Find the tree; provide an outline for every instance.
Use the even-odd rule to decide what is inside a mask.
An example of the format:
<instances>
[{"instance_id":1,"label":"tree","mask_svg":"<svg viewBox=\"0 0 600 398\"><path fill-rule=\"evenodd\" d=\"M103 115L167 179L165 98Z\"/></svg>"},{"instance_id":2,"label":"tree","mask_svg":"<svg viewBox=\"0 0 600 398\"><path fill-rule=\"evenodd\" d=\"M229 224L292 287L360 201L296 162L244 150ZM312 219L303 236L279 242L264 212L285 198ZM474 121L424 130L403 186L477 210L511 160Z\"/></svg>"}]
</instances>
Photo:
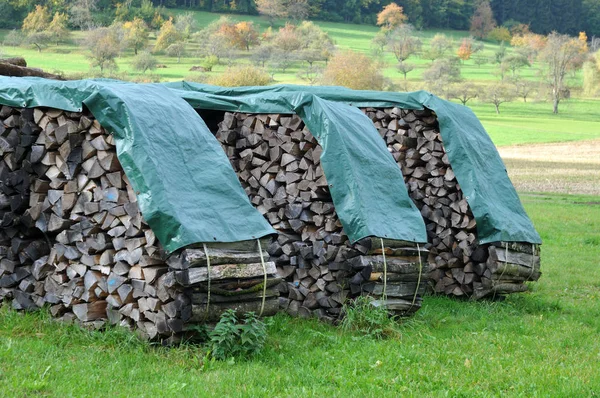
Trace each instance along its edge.
<instances>
[{"instance_id":1,"label":"tree","mask_svg":"<svg viewBox=\"0 0 600 398\"><path fill-rule=\"evenodd\" d=\"M569 36L552 32L548 37L546 47L539 53L539 59L545 66L548 79L552 89L553 109L553 113L557 114L559 104L563 96L564 84L564 78L569 68L576 59L583 49L580 41Z\"/></svg>"},{"instance_id":2,"label":"tree","mask_svg":"<svg viewBox=\"0 0 600 398\"><path fill-rule=\"evenodd\" d=\"M40 5L36 5L35 10L31 11L26 17L23 21L22 29L24 33L28 34L37 33L45 31L48 27L50 23L50 15L47 7L43 7Z\"/></svg>"},{"instance_id":3,"label":"tree","mask_svg":"<svg viewBox=\"0 0 600 398\"><path fill-rule=\"evenodd\" d=\"M489 63L489 59L487 57L480 55L478 55L474 57L474 62L480 69L481 65L485 65L485 64Z\"/></svg>"},{"instance_id":4,"label":"tree","mask_svg":"<svg viewBox=\"0 0 600 398\"><path fill-rule=\"evenodd\" d=\"M302 69L298 71L297 76L301 79L308 82L311 86L317 84L322 77L323 71L323 67L316 65L308 65L307 67Z\"/></svg>"},{"instance_id":5,"label":"tree","mask_svg":"<svg viewBox=\"0 0 600 398\"><path fill-rule=\"evenodd\" d=\"M499 106L503 103L512 101L514 97L512 91L504 84L493 84L488 86L483 90L483 94L480 98L482 102L494 104L495 108L497 114L500 114Z\"/></svg>"},{"instance_id":6,"label":"tree","mask_svg":"<svg viewBox=\"0 0 600 398\"><path fill-rule=\"evenodd\" d=\"M508 29L505 27L495 27L495 28L491 30L487 36L487 39L499 42L505 42L510 43L512 38L510 33Z\"/></svg>"},{"instance_id":7,"label":"tree","mask_svg":"<svg viewBox=\"0 0 600 398\"><path fill-rule=\"evenodd\" d=\"M17 29L12 29L5 37L3 43L5 45L13 47L16 47L21 45L23 41L23 38L21 32L16 30Z\"/></svg>"},{"instance_id":8,"label":"tree","mask_svg":"<svg viewBox=\"0 0 600 398\"><path fill-rule=\"evenodd\" d=\"M453 44L451 39L446 36L447 35L441 34L436 34L432 39L430 43L430 48L429 59L434 60L443 57L447 51L451 49Z\"/></svg>"},{"instance_id":9,"label":"tree","mask_svg":"<svg viewBox=\"0 0 600 398\"><path fill-rule=\"evenodd\" d=\"M123 25L123 29L125 30L125 39L127 46L133 49L136 56L139 50L143 48L147 44L149 35L147 26L145 22L140 18L135 17L132 21L125 22Z\"/></svg>"},{"instance_id":10,"label":"tree","mask_svg":"<svg viewBox=\"0 0 600 398\"><path fill-rule=\"evenodd\" d=\"M282 0L255 0L256 8L259 14L267 16L270 24L273 25L274 20L278 18L287 18L288 14L288 10L284 1Z\"/></svg>"},{"instance_id":11,"label":"tree","mask_svg":"<svg viewBox=\"0 0 600 398\"><path fill-rule=\"evenodd\" d=\"M258 65L264 68L266 65L272 58L275 51L275 47L272 44L264 43L259 46L254 48L251 58L252 62L256 65Z\"/></svg>"},{"instance_id":12,"label":"tree","mask_svg":"<svg viewBox=\"0 0 600 398\"><path fill-rule=\"evenodd\" d=\"M175 19L174 27L180 36L180 40L188 40L192 35L196 29L197 22L196 21L195 14L191 12L186 13L177 15Z\"/></svg>"},{"instance_id":13,"label":"tree","mask_svg":"<svg viewBox=\"0 0 600 398\"><path fill-rule=\"evenodd\" d=\"M475 87L473 83L469 81L458 83L454 83L449 91L449 97L452 98L457 99L463 104L461 105L466 105L468 101L472 100L478 96L479 88Z\"/></svg>"},{"instance_id":14,"label":"tree","mask_svg":"<svg viewBox=\"0 0 600 398\"><path fill-rule=\"evenodd\" d=\"M138 71L142 71L143 74L148 70L152 70L156 68L157 63L157 59L148 51L144 51L139 54L133 58L132 65L133 68Z\"/></svg>"},{"instance_id":15,"label":"tree","mask_svg":"<svg viewBox=\"0 0 600 398\"><path fill-rule=\"evenodd\" d=\"M72 24L82 30L89 30L93 29L96 25L94 21L93 14L97 9L98 0L75 0L71 6L69 10L70 16L70 20Z\"/></svg>"},{"instance_id":16,"label":"tree","mask_svg":"<svg viewBox=\"0 0 600 398\"><path fill-rule=\"evenodd\" d=\"M523 98L523 102L527 102L528 96L535 90L535 86L532 82L515 77L511 79L511 82L514 86L514 91L516 96Z\"/></svg>"},{"instance_id":17,"label":"tree","mask_svg":"<svg viewBox=\"0 0 600 398\"><path fill-rule=\"evenodd\" d=\"M375 35L371 41L371 47L372 51L375 56L379 56L383 55L385 47L388 43L388 37L387 33L380 30Z\"/></svg>"},{"instance_id":18,"label":"tree","mask_svg":"<svg viewBox=\"0 0 600 398\"><path fill-rule=\"evenodd\" d=\"M202 56L207 57L212 56L216 57L219 62L223 58L227 58L232 48L228 37L226 37L224 33L214 28L216 27L212 24L194 35L194 40L200 45L199 54Z\"/></svg>"},{"instance_id":19,"label":"tree","mask_svg":"<svg viewBox=\"0 0 600 398\"><path fill-rule=\"evenodd\" d=\"M297 56L298 58L307 62L312 66L314 61L327 61L333 54L335 50L335 45L333 41L326 32L312 22L308 21L304 21L296 27L295 31L299 38L301 45Z\"/></svg>"},{"instance_id":20,"label":"tree","mask_svg":"<svg viewBox=\"0 0 600 398\"><path fill-rule=\"evenodd\" d=\"M392 52L399 63L406 61L411 56L421 49L421 41L417 38L413 36L413 27L407 24L403 24L394 29L389 35L387 45L388 49Z\"/></svg>"},{"instance_id":21,"label":"tree","mask_svg":"<svg viewBox=\"0 0 600 398\"><path fill-rule=\"evenodd\" d=\"M85 45L90 52L91 66L94 67L99 67L102 73L105 69L117 69L117 65L115 59L119 54L121 45L119 38L114 29L103 27L89 31L85 40Z\"/></svg>"},{"instance_id":22,"label":"tree","mask_svg":"<svg viewBox=\"0 0 600 398\"><path fill-rule=\"evenodd\" d=\"M502 64L506 65L507 69L511 70L513 78L515 76L517 71L522 68L529 66L531 66L528 59L525 55L517 53L513 53L506 56L502 59Z\"/></svg>"},{"instance_id":23,"label":"tree","mask_svg":"<svg viewBox=\"0 0 600 398\"><path fill-rule=\"evenodd\" d=\"M496 27L496 22L495 22L492 9L488 0L482 0L477 7L471 19L471 24L470 31L473 36L480 39L483 39L487 37L490 31Z\"/></svg>"},{"instance_id":24,"label":"tree","mask_svg":"<svg viewBox=\"0 0 600 398\"><path fill-rule=\"evenodd\" d=\"M237 47L244 49L249 52L251 46L257 45L259 42L259 33L254 27L252 22L243 21L235 24L235 37L234 42Z\"/></svg>"},{"instance_id":25,"label":"tree","mask_svg":"<svg viewBox=\"0 0 600 398\"><path fill-rule=\"evenodd\" d=\"M464 61L465 61L470 59L472 54L473 54L472 45L472 40L468 38L464 38L457 52L457 54L458 58Z\"/></svg>"},{"instance_id":26,"label":"tree","mask_svg":"<svg viewBox=\"0 0 600 398\"><path fill-rule=\"evenodd\" d=\"M308 0L287 0L286 8L287 10L287 15L291 20L298 21L302 21L308 19L311 14L311 8Z\"/></svg>"},{"instance_id":27,"label":"tree","mask_svg":"<svg viewBox=\"0 0 600 398\"><path fill-rule=\"evenodd\" d=\"M457 61L452 59L437 59L423 74L424 81L428 83L432 90L441 94L446 94L451 83L459 82L461 79L460 69Z\"/></svg>"},{"instance_id":28,"label":"tree","mask_svg":"<svg viewBox=\"0 0 600 398\"><path fill-rule=\"evenodd\" d=\"M595 63L595 59L598 59L600 62L600 52L598 52L586 62L584 63L583 68L583 91L586 96L595 96L599 93L600 87L600 64Z\"/></svg>"},{"instance_id":29,"label":"tree","mask_svg":"<svg viewBox=\"0 0 600 398\"><path fill-rule=\"evenodd\" d=\"M387 30L389 31L397 28L406 22L407 16L403 12L403 7L399 6L395 3L391 3L386 6L383 9L377 16L377 25L382 27L383 30Z\"/></svg>"},{"instance_id":30,"label":"tree","mask_svg":"<svg viewBox=\"0 0 600 398\"><path fill-rule=\"evenodd\" d=\"M499 47L498 49L494 54L495 62L499 64L501 63L504 58L506 54L506 47L504 43L505 42L502 42Z\"/></svg>"},{"instance_id":31,"label":"tree","mask_svg":"<svg viewBox=\"0 0 600 398\"><path fill-rule=\"evenodd\" d=\"M371 60L368 56L350 51L345 52L339 52L334 55L329 62L324 72L323 80L327 84L339 85L359 90L382 90L385 82L379 65Z\"/></svg>"},{"instance_id":32,"label":"tree","mask_svg":"<svg viewBox=\"0 0 600 398\"><path fill-rule=\"evenodd\" d=\"M173 57L177 57L177 63L180 63L181 57L185 55L186 47L184 42L180 41L169 45L166 49L165 51L167 55Z\"/></svg>"},{"instance_id":33,"label":"tree","mask_svg":"<svg viewBox=\"0 0 600 398\"><path fill-rule=\"evenodd\" d=\"M407 74L414 69L415 65L404 62L399 62L399 64L397 66L398 71L403 74L405 81L407 78Z\"/></svg>"},{"instance_id":34,"label":"tree","mask_svg":"<svg viewBox=\"0 0 600 398\"><path fill-rule=\"evenodd\" d=\"M272 40L273 44L279 49L286 52L294 52L301 49L303 45L300 34L299 33L294 25L287 23L284 27L280 28L274 36Z\"/></svg>"},{"instance_id":35,"label":"tree","mask_svg":"<svg viewBox=\"0 0 600 398\"><path fill-rule=\"evenodd\" d=\"M176 43L182 39L180 34L175 27L172 17L169 20L163 23L158 34L155 45L154 51L160 51L165 49L172 44Z\"/></svg>"},{"instance_id":36,"label":"tree","mask_svg":"<svg viewBox=\"0 0 600 398\"><path fill-rule=\"evenodd\" d=\"M52 20L48 26L47 31L49 35L50 39L58 45L58 43L65 40L69 37L70 33L67 27L68 20L68 16L64 13L60 13L56 12Z\"/></svg>"}]
</instances>

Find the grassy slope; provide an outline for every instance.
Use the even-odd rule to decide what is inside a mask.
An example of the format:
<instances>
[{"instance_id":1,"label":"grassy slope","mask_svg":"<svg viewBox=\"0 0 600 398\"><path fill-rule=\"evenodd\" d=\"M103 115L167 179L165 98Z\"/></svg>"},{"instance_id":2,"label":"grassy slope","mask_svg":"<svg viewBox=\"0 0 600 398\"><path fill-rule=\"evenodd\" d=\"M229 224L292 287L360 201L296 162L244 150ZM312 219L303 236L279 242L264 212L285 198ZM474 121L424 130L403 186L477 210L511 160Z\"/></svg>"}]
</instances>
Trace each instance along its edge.
<instances>
[{"instance_id":1,"label":"grassy slope","mask_svg":"<svg viewBox=\"0 0 600 398\"><path fill-rule=\"evenodd\" d=\"M7 396L49 395L54 396L80 396L93 394L103 396L169 396L182 394L200 396L382 396L537 396L589 396L600 391L599 361L600 357L600 269L597 254L600 249L600 234L594 226L600 216L600 197L537 195L523 195L523 201L544 240L542 280L532 286L532 293L511 296L504 302L463 302L446 298L430 297L415 317L400 326L401 338L376 342L355 333L341 333L338 329L316 322L277 316L271 325L266 349L256 360L237 363L214 363L206 360L201 349L189 346L176 349L152 348L137 342L129 334L116 331L106 333L84 332L75 327L59 325L38 314L23 315L4 310L0 311L0 391Z\"/></svg>"}]
</instances>

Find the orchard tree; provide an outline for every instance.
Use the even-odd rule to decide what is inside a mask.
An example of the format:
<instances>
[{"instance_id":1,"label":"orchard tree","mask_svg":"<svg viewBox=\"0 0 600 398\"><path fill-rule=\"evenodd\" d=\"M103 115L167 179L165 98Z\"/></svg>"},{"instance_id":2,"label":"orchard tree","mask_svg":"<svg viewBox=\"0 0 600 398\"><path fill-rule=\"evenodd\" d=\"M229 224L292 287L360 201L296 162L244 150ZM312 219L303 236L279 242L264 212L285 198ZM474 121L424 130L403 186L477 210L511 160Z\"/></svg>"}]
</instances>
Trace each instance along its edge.
<instances>
[{"instance_id":1,"label":"orchard tree","mask_svg":"<svg viewBox=\"0 0 600 398\"><path fill-rule=\"evenodd\" d=\"M479 92L479 88L474 85L471 81L466 81L464 82L456 83L452 85L448 95L450 98L457 99L464 105L466 106L467 102L477 97Z\"/></svg>"},{"instance_id":2,"label":"orchard tree","mask_svg":"<svg viewBox=\"0 0 600 398\"><path fill-rule=\"evenodd\" d=\"M432 89L432 90L441 94L446 94L451 83L453 83L461 81L461 73L457 60L451 59L437 59L423 74L423 78Z\"/></svg>"},{"instance_id":3,"label":"orchard tree","mask_svg":"<svg viewBox=\"0 0 600 398\"><path fill-rule=\"evenodd\" d=\"M173 57L177 57L177 63L180 63L181 57L185 55L186 50L186 46L184 41L178 41L168 46L165 51L168 56Z\"/></svg>"},{"instance_id":4,"label":"orchard tree","mask_svg":"<svg viewBox=\"0 0 600 398\"><path fill-rule=\"evenodd\" d=\"M259 46L254 48L251 56L251 60L253 64L260 66L264 68L271 60L275 51L275 47L271 44L267 43L264 43Z\"/></svg>"},{"instance_id":5,"label":"orchard tree","mask_svg":"<svg viewBox=\"0 0 600 398\"><path fill-rule=\"evenodd\" d=\"M288 14L288 10L286 6L286 2L283 0L255 0L256 8L260 15L265 15L268 19L270 24L273 25L275 19L280 18L287 18Z\"/></svg>"},{"instance_id":6,"label":"orchard tree","mask_svg":"<svg viewBox=\"0 0 600 398\"><path fill-rule=\"evenodd\" d=\"M301 21L305 20L309 18L311 14L311 8L308 0L288 0L286 5L287 11L287 16L292 20L297 21Z\"/></svg>"},{"instance_id":7,"label":"orchard tree","mask_svg":"<svg viewBox=\"0 0 600 398\"><path fill-rule=\"evenodd\" d=\"M397 66L398 71L403 74L404 78L405 82L407 78L407 74L413 70L414 70L415 65L404 62L399 62Z\"/></svg>"},{"instance_id":8,"label":"orchard tree","mask_svg":"<svg viewBox=\"0 0 600 398\"><path fill-rule=\"evenodd\" d=\"M464 38L457 52L457 57L463 61L469 60L473 54L472 41L470 38Z\"/></svg>"},{"instance_id":9,"label":"orchard tree","mask_svg":"<svg viewBox=\"0 0 600 398\"><path fill-rule=\"evenodd\" d=\"M145 22L140 18L135 17L132 21L125 22L123 25L123 28L125 32L125 39L127 46L133 49L136 56L139 50L145 47L148 41L148 28Z\"/></svg>"},{"instance_id":10,"label":"orchard tree","mask_svg":"<svg viewBox=\"0 0 600 398\"><path fill-rule=\"evenodd\" d=\"M82 30L89 30L94 29L96 25L93 17L93 13L97 10L97 6L98 0L75 0L69 9L70 19L71 23L76 27Z\"/></svg>"},{"instance_id":11,"label":"orchard tree","mask_svg":"<svg viewBox=\"0 0 600 398\"><path fill-rule=\"evenodd\" d=\"M384 30L389 31L393 30L397 28L406 22L407 18L403 11L403 7L399 6L395 3L391 3L385 6L381 12L377 14L377 25L380 26Z\"/></svg>"},{"instance_id":12,"label":"orchard tree","mask_svg":"<svg viewBox=\"0 0 600 398\"><path fill-rule=\"evenodd\" d=\"M163 23L158 34L155 45L154 51L161 51L165 49L172 44L173 44L182 40L180 33L176 30L172 17L169 20Z\"/></svg>"},{"instance_id":13,"label":"orchard tree","mask_svg":"<svg viewBox=\"0 0 600 398\"><path fill-rule=\"evenodd\" d=\"M510 79L510 81L514 87L514 92L517 97L523 98L523 102L527 103L527 98L533 93L535 89L535 85L533 82L529 81L516 77Z\"/></svg>"},{"instance_id":14,"label":"orchard tree","mask_svg":"<svg viewBox=\"0 0 600 398\"><path fill-rule=\"evenodd\" d=\"M580 41L567 35L563 35L553 31L548 37L546 45L539 55L539 59L545 67L547 77L552 90L553 108L553 113L557 114L559 104L563 96L565 85L564 79L566 74L570 67L581 53L583 47Z\"/></svg>"},{"instance_id":15,"label":"orchard tree","mask_svg":"<svg viewBox=\"0 0 600 398\"><path fill-rule=\"evenodd\" d=\"M499 42L505 42L510 43L512 38L510 33L508 29L505 27L497 27L493 29L492 29L487 36L487 39Z\"/></svg>"},{"instance_id":16,"label":"orchard tree","mask_svg":"<svg viewBox=\"0 0 600 398\"><path fill-rule=\"evenodd\" d=\"M486 103L490 103L494 105L497 114L500 114L500 105L506 102L511 102L514 98L513 91L509 87L504 84L500 83L501 84L496 84L488 85L483 91L483 95L479 97L481 101Z\"/></svg>"},{"instance_id":17,"label":"orchard tree","mask_svg":"<svg viewBox=\"0 0 600 398\"><path fill-rule=\"evenodd\" d=\"M157 63L157 59L148 51L144 51L139 54L133 58L132 66L135 70L140 71L144 73L148 70L152 70L156 68Z\"/></svg>"},{"instance_id":18,"label":"orchard tree","mask_svg":"<svg viewBox=\"0 0 600 398\"><path fill-rule=\"evenodd\" d=\"M506 56L502 59L502 64L504 64L507 69L511 70L513 78L515 77L518 70L526 67L531 66L528 59L525 55L517 53L513 53Z\"/></svg>"},{"instance_id":19,"label":"orchard tree","mask_svg":"<svg viewBox=\"0 0 600 398\"><path fill-rule=\"evenodd\" d=\"M192 12L188 12L186 13L177 15L174 24L175 30L179 33L180 39L185 41L191 38L192 34L196 31L197 22L196 21L195 14Z\"/></svg>"},{"instance_id":20,"label":"orchard tree","mask_svg":"<svg viewBox=\"0 0 600 398\"><path fill-rule=\"evenodd\" d=\"M249 52L251 46L259 44L259 33L257 29L255 29L253 23L247 21L243 21L235 24L235 33L234 42L237 47L244 49Z\"/></svg>"},{"instance_id":21,"label":"orchard tree","mask_svg":"<svg viewBox=\"0 0 600 398\"><path fill-rule=\"evenodd\" d=\"M68 18L67 14L63 13L56 12L52 20L49 24L47 30L51 40L58 45L60 41L64 41L69 38L70 32L67 26L68 22Z\"/></svg>"},{"instance_id":22,"label":"orchard tree","mask_svg":"<svg viewBox=\"0 0 600 398\"><path fill-rule=\"evenodd\" d=\"M22 30L26 35L24 42L35 46L40 53L43 47L44 48L51 39L50 33L47 30L50 24L50 15L47 8L48 7L37 5L34 10L29 13L23 21Z\"/></svg>"},{"instance_id":23,"label":"orchard tree","mask_svg":"<svg viewBox=\"0 0 600 398\"><path fill-rule=\"evenodd\" d=\"M414 36L414 31L411 25L403 24L394 29L388 36L387 47L394 55L398 62L401 63L405 61L411 56L419 51L422 45L420 40Z\"/></svg>"},{"instance_id":24,"label":"orchard tree","mask_svg":"<svg viewBox=\"0 0 600 398\"><path fill-rule=\"evenodd\" d=\"M339 52L334 55L329 62L324 72L323 79L326 84L338 85L359 90L382 90L384 85L384 78L381 72L380 66L366 55L361 54L349 51L344 52Z\"/></svg>"},{"instance_id":25,"label":"orchard tree","mask_svg":"<svg viewBox=\"0 0 600 398\"><path fill-rule=\"evenodd\" d=\"M94 67L99 67L101 72L107 69L118 69L115 59L120 54L121 45L119 38L114 29L103 27L88 31L84 44L90 52L91 66Z\"/></svg>"},{"instance_id":26,"label":"orchard tree","mask_svg":"<svg viewBox=\"0 0 600 398\"><path fill-rule=\"evenodd\" d=\"M443 34L436 34L432 39L430 43L430 50L438 56L435 59L443 57L447 51L451 49L453 44L452 40Z\"/></svg>"},{"instance_id":27,"label":"orchard tree","mask_svg":"<svg viewBox=\"0 0 600 398\"><path fill-rule=\"evenodd\" d=\"M275 46L279 49L286 52L294 52L300 50L303 46L302 40L300 35L295 26L291 24L287 23L284 27L280 28L274 35L272 41Z\"/></svg>"},{"instance_id":28,"label":"orchard tree","mask_svg":"<svg viewBox=\"0 0 600 398\"><path fill-rule=\"evenodd\" d=\"M473 36L479 39L483 39L487 37L490 32L496 27L496 23L494 19L493 12L489 0L481 0L478 5L471 19L471 24L470 31Z\"/></svg>"}]
</instances>

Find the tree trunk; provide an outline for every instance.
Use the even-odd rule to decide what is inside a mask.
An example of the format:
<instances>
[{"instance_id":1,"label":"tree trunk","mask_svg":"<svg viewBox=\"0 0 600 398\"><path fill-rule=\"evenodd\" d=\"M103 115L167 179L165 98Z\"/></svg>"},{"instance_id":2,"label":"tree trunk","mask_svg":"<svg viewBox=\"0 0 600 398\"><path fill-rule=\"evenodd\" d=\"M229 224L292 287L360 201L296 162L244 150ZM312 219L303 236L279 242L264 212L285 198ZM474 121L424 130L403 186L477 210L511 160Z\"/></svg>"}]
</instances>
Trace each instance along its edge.
<instances>
[{"instance_id":1,"label":"tree trunk","mask_svg":"<svg viewBox=\"0 0 600 398\"><path fill-rule=\"evenodd\" d=\"M495 105L496 113L497 114L499 115L500 114L499 109L499 104L493 104Z\"/></svg>"}]
</instances>

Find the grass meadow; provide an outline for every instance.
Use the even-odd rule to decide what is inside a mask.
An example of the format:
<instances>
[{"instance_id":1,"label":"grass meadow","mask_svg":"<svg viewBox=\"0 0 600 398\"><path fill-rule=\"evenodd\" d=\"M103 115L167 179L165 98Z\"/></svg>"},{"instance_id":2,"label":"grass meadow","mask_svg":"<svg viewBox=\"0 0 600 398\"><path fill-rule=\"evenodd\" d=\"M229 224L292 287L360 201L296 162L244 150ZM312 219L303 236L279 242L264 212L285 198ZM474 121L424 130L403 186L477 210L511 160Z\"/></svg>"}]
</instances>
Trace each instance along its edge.
<instances>
[{"instance_id":1,"label":"grass meadow","mask_svg":"<svg viewBox=\"0 0 600 398\"><path fill-rule=\"evenodd\" d=\"M139 341L134 334L124 330L90 331L52 321L47 312L17 313L4 306L0 311L0 396L17 397L47 396L74 397L91 395L125 397L189 396L274 397L388 397L584 397L600 395L600 146L600 100L576 98L561 103L559 115L552 115L550 103L536 97L526 103L518 100L501 105L501 115L496 115L493 105L469 102L501 153L525 207L542 238L542 277L527 293L511 295L503 301L465 301L441 297L426 297L422 309L412 318L397 323L397 337L379 340L311 320L293 319L281 314L269 320L267 346L255 360L217 362L210 360L202 346L186 345L169 349ZM41 53L31 49L2 47L3 54L24 56L30 65L75 74L89 71L88 58L73 44L47 48ZM339 47L369 52L369 41L377 31L375 27L318 22L331 35ZM158 57L168 67L152 72L164 80L177 80L190 76L189 68L200 61L191 55L178 64L174 58ZM461 70L464 77L482 84L496 79L492 63L478 67L468 60ZM409 87L418 88L420 75L430 61L414 59L417 69L409 74ZM297 67L274 75L277 83L301 83L296 76ZM385 56L385 75L401 82L390 55ZM118 61L121 72L134 74L130 67L131 54L124 54ZM215 14L196 13L200 27L219 17ZM486 42L485 54L491 58L498 45ZM264 30L268 25L263 18L243 17L254 20ZM435 32L419 32L426 44ZM535 77L535 67L522 72L527 77ZM466 32L446 32L459 40Z\"/></svg>"}]
</instances>

